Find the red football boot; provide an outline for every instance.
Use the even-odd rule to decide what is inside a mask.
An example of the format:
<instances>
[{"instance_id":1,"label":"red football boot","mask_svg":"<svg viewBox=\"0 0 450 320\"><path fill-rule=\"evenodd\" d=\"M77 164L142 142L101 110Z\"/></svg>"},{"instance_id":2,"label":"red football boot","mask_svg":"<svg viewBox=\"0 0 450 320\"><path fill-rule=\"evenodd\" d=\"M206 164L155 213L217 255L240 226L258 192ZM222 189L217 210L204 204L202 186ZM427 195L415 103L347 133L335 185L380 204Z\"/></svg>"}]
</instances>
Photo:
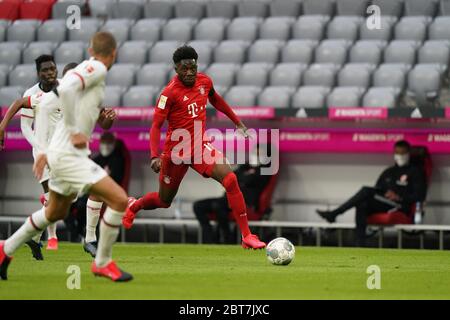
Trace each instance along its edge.
<instances>
[{"instance_id":1,"label":"red football boot","mask_svg":"<svg viewBox=\"0 0 450 320\"><path fill-rule=\"evenodd\" d=\"M111 261L109 264L104 267L97 267L95 260L92 264L91 269L95 276L100 276L108 278L115 282L124 282L129 281L133 279L132 275L118 268L115 262Z\"/></svg>"},{"instance_id":2,"label":"red football boot","mask_svg":"<svg viewBox=\"0 0 450 320\"><path fill-rule=\"evenodd\" d=\"M39 199L42 205L45 206L46 206L46 202L45 195L43 194L41 194Z\"/></svg>"},{"instance_id":3,"label":"red football boot","mask_svg":"<svg viewBox=\"0 0 450 320\"><path fill-rule=\"evenodd\" d=\"M7 280L7 269L9 264L13 258L6 255L6 254L4 251L4 241L1 241L0 244L0 278L3 280Z\"/></svg>"},{"instance_id":4,"label":"red football boot","mask_svg":"<svg viewBox=\"0 0 450 320\"><path fill-rule=\"evenodd\" d=\"M130 229L132 226L137 213L132 210L131 207L136 201L137 200L133 197L129 197L128 200L128 206L124 215L122 219L122 223L123 225L126 229Z\"/></svg>"},{"instance_id":5,"label":"red football boot","mask_svg":"<svg viewBox=\"0 0 450 320\"><path fill-rule=\"evenodd\" d=\"M242 238L242 247L246 249L261 249L266 247L266 244L263 242L259 240L258 236L257 236L253 234L250 234L245 237Z\"/></svg>"},{"instance_id":6,"label":"red football boot","mask_svg":"<svg viewBox=\"0 0 450 320\"><path fill-rule=\"evenodd\" d=\"M58 239L56 238L52 238L48 239L48 240L46 249L49 250L58 250Z\"/></svg>"}]
</instances>

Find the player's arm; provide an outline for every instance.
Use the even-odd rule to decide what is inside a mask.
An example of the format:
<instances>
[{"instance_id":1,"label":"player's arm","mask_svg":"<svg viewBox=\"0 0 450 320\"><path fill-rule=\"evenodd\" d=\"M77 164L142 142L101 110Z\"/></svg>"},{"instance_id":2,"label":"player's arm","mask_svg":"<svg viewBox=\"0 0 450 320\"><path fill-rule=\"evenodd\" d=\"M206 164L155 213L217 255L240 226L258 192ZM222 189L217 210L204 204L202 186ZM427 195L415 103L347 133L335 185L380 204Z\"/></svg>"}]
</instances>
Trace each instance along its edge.
<instances>
[{"instance_id":1,"label":"player's arm","mask_svg":"<svg viewBox=\"0 0 450 320\"><path fill-rule=\"evenodd\" d=\"M161 128L165 121L167 117L168 112L171 106L172 101L164 91L158 100L157 105L153 119L152 126L150 130L150 149L151 163L151 167L157 174L160 170L161 162L159 151L159 147L161 134Z\"/></svg>"},{"instance_id":2,"label":"player's arm","mask_svg":"<svg viewBox=\"0 0 450 320\"><path fill-rule=\"evenodd\" d=\"M35 115L34 109L29 107L33 104L31 101L36 96L31 96L26 98L28 102L26 102L28 107L24 108L21 109L21 120L20 118L21 129L22 133L25 138L33 148L36 146L36 141L34 133L33 126Z\"/></svg>"},{"instance_id":3,"label":"player's arm","mask_svg":"<svg viewBox=\"0 0 450 320\"><path fill-rule=\"evenodd\" d=\"M35 147L37 155L33 167L33 171L35 176L39 181L42 177L44 169L47 164L47 158L46 154L48 145L48 138L49 118L50 114L53 110L52 106L47 103L42 102L40 106L39 112L36 112L34 126L35 124ZM46 93L49 95L54 93ZM44 99L49 97L47 95Z\"/></svg>"},{"instance_id":4,"label":"player's arm","mask_svg":"<svg viewBox=\"0 0 450 320\"><path fill-rule=\"evenodd\" d=\"M5 131L9 123L14 116L22 107L29 107L29 101L28 97L24 97L16 100L11 104L7 111L7 112L4 117L0 123L0 151L4 149L4 147Z\"/></svg>"},{"instance_id":5,"label":"player's arm","mask_svg":"<svg viewBox=\"0 0 450 320\"><path fill-rule=\"evenodd\" d=\"M100 113L99 117L97 121L101 128L105 130L109 130L112 126L116 118L116 113L113 109L109 108L103 108Z\"/></svg>"}]
</instances>

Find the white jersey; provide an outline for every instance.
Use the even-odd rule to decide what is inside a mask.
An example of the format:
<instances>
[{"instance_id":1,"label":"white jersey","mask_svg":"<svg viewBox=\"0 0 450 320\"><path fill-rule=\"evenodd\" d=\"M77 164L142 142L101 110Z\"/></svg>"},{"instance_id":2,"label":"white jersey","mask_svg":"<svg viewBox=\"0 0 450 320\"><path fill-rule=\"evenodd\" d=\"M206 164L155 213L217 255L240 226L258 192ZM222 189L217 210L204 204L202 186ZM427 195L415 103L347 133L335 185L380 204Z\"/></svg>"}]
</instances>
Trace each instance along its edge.
<instances>
[{"instance_id":1,"label":"white jersey","mask_svg":"<svg viewBox=\"0 0 450 320\"><path fill-rule=\"evenodd\" d=\"M83 156L87 157L90 153L89 148L83 149L78 149L74 147L70 139L71 134L75 132L80 132L90 138L97 122L101 109L101 105L104 98L105 80L107 70L104 64L92 58L82 62L74 69L68 71L61 81L58 87L58 91L60 91L60 100L63 112L63 121L58 122L53 136L48 147L48 152L53 152ZM67 93L63 98L63 92Z\"/></svg>"}]
</instances>

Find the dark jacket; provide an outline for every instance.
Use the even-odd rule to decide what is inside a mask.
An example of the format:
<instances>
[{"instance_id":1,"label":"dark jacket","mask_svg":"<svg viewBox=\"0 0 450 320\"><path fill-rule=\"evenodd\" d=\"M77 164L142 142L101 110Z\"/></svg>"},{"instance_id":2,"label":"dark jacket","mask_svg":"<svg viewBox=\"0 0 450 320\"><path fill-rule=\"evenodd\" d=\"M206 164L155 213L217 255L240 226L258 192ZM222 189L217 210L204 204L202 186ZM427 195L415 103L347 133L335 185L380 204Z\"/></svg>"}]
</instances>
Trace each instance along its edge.
<instances>
[{"instance_id":1,"label":"dark jacket","mask_svg":"<svg viewBox=\"0 0 450 320\"><path fill-rule=\"evenodd\" d=\"M112 179L121 186L122 181L124 177L125 165L125 160L118 147L116 147L112 153L108 157L104 157L100 154L96 155L92 160L109 172Z\"/></svg>"}]
</instances>

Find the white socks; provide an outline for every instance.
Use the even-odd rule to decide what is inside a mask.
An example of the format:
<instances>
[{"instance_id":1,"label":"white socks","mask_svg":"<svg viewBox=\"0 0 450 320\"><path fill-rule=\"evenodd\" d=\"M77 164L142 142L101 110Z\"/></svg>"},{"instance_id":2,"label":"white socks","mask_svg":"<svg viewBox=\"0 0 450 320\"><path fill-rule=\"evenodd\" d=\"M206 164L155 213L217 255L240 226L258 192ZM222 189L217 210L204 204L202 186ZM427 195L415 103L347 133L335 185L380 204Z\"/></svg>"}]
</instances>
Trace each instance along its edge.
<instances>
[{"instance_id":1,"label":"white socks","mask_svg":"<svg viewBox=\"0 0 450 320\"><path fill-rule=\"evenodd\" d=\"M48 239L52 239L53 238L57 239L56 228L57 230L57 223L53 223L51 224L47 227Z\"/></svg>"},{"instance_id":2,"label":"white socks","mask_svg":"<svg viewBox=\"0 0 450 320\"><path fill-rule=\"evenodd\" d=\"M119 233L119 229L122 223L122 218L125 212L119 212L112 209L108 207L105 212L102 220L100 226L100 233L97 251L97 254L95 260L97 267L103 267L107 265L112 259L112 247L116 240Z\"/></svg>"},{"instance_id":3,"label":"white socks","mask_svg":"<svg viewBox=\"0 0 450 320\"><path fill-rule=\"evenodd\" d=\"M90 199L87 200L86 211L86 232L85 241L86 243L93 242L97 240L96 233L96 227L97 227L103 202L94 201Z\"/></svg>"},{"instance_id":4,"label":"white socks","mask_svg":"<svg viewBox=\"0 0 450 320\"><path fill-rule=\"evenodd\" d=\"M31 239L37 243L39 243L41 240L42 235L44 231L43 229L43 231L34 236L34 237ZM44 194L45 200L44 204L43 205L43 210L45 210L45 208L49 199L49 194L48 192ZM55 231L53 232L56 232L56 227L55 225Z\"/></svg>"},{"instance_id":5,"label":"white socks","mask_svg":"<svg viewBox=\"0 0 450 320\"><path fill-rule=\"evenodd\" d=\"M27 218L24 224L9 238L5 241L4 246L4 250L7 256L11 256L18 248L37 234L41 234L50 223L45 216L45 209L40 209Z\"/></svg>"}]
</instances>

